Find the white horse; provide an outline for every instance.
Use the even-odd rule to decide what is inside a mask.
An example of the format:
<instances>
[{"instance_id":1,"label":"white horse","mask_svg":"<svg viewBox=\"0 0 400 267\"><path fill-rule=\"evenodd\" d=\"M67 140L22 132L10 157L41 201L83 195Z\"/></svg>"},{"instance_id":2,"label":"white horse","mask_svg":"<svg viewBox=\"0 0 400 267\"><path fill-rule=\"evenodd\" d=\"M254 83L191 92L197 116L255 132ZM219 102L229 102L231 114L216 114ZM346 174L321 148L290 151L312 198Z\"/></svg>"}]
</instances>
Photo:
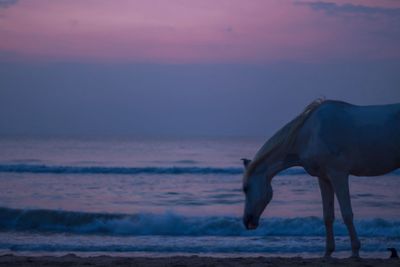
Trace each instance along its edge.
<instances>
[{"instance_id":1,"label":"white horse","mask_svg":"<svg viewBox=\"0 0 400 267\"><path fill-rule=\"evenodd\" d=\"M335 248L333 228L334 214L334 194L338 200L343 220L348 230L351 242L352 252L352 257L359 257L360 243L353 222L353 215L349 191L348 175L363 176L376 176L386 174L400 167L400 104L368 106L358 106L339 101L323 100L315 100L304 111L270 138L257 153L252 161L244 159L245 171L243 179L243 188L246 198L243 219L244 224L247 229L255 229L258 225L260 216L272 198L273 191L271 185L272 178L282 170L295 166L301 166L312 176L318 177L322 200L324 221L326 229L326 248L325 257L330 257Z\"/></svg>"}]
</instances>

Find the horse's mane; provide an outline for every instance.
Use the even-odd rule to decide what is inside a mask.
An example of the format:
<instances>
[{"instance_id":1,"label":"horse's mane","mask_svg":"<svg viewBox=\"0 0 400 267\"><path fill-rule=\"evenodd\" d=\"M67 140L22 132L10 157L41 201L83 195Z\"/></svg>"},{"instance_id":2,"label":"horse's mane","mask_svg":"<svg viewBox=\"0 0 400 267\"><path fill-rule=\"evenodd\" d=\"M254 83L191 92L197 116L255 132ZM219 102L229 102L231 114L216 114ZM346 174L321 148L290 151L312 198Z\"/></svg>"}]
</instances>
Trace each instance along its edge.
<instances>
[{"instance_id":1,"label":"horse's mane","mask_svg":"<svg viewBox=\"0 0 400 267\"><path fill-rule=\"evenodd\" d=\"M254 158L250 163L246 170L247 176L251 174L258 165L274 151L278 148L283 149L289 147L294 141L300 128L315 109L321 105L325 100L325 99L320 98L315 100L306 107L303 112L296 117L288 123L272 136L260 149L256 154Z\"/></svg>"}]
</instances>

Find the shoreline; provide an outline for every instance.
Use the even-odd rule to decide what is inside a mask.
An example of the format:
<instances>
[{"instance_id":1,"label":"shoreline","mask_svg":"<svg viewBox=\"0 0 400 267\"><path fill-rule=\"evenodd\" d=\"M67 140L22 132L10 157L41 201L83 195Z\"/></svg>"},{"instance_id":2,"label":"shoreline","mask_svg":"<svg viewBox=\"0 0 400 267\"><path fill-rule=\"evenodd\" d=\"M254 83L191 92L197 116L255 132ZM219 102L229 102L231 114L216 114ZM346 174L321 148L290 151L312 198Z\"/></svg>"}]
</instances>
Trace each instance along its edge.
<instances>
[{"instance_id":1,"label":"shoreline","mask_svg":"<svg viewBox=\"0 0 400 267\"><path fill-rule=\"evenodd\" d=\"M81 257L74 254L69 254L62 256L19 256L11 254L0 255L0 266L13 266L17 267L30 266L61 266L65 267L70 266L147 266L151 267L160 266L173 266L177 267L190 266L231 266L235 267L244 266L310 266L314 267L319 266L384 266L390 267L400 265L400 259L387 259L367 258L357 259L347 258L343 259L337 258L326 259L322 258L282 257L234 257L230 258L195 256L148 257L133 257L111 256L101 256Z\"/></svg>"}]
</instances>

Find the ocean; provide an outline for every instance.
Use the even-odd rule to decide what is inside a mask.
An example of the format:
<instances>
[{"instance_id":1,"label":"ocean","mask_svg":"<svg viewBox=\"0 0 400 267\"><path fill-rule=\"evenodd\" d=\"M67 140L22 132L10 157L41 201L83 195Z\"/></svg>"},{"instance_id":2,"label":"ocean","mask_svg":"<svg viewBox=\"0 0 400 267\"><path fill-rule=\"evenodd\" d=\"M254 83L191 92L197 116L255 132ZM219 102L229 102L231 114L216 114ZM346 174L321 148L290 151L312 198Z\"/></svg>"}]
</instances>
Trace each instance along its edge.
<instances>
[{"instance_id":1,"label":"ocean","mask_svg":"<svg viewBox=\"0 0 400 267\"><path fill-rule=\"evenodd\" d=\"M322 207L317 179L308 175L300 168L292 168L277 175L273 180L274 198L263 214L259 228L253 231L246 231L242 223L244 197L241 187L243 169L240 159L244 157L251 158L266 140L258 138L25 138L2 137L0 141L0 255L8 253L34 255L60 255L71 253L82 255L125 255L158 256L181 255L242 256L297 256L318 257L323 255L325 244L325 231L322 219ZM400 171L395 172L379 177L350 177L350 186L355 222L362 245L361 257L388 257L387 247L400 247ZM336 219L335 224L336 248L335 257L350 257L350 243L336 203Z\"/></svg>"}]
</instances>

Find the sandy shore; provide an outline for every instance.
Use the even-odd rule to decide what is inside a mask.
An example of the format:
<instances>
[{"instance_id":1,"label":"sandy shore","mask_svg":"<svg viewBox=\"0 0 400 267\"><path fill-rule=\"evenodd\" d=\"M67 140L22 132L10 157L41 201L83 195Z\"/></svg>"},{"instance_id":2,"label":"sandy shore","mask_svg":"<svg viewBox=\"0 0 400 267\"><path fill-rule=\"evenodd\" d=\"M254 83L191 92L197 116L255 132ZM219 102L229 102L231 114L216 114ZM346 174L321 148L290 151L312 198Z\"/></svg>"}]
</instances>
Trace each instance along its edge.
<instances>
[{"instance_id":1,"label":"sandy shore","mask_svg":"<svg viewBox=\"0 0 400 267\"><path fill-rule=\"evenodd\" d=\"M328 260L319 258L311 259L307 259L298 257L290 258L283 258L279 257L271 258L262 257L228 258L200 257L196 256L187 257L181 256L153 258L149 257L112 257L108 256L86 257L79 257L72 254L60 257L44 256L36 257L18 256L10 255L0 256L0 266L91 266L171 266L178 267L189 266L193 267L200 266L290 266L361 266L365 267L370 266L383 266L387 267L394 266L400 266L400 261L395 259L332 259Z\"/></svg>"}]
</instances>

